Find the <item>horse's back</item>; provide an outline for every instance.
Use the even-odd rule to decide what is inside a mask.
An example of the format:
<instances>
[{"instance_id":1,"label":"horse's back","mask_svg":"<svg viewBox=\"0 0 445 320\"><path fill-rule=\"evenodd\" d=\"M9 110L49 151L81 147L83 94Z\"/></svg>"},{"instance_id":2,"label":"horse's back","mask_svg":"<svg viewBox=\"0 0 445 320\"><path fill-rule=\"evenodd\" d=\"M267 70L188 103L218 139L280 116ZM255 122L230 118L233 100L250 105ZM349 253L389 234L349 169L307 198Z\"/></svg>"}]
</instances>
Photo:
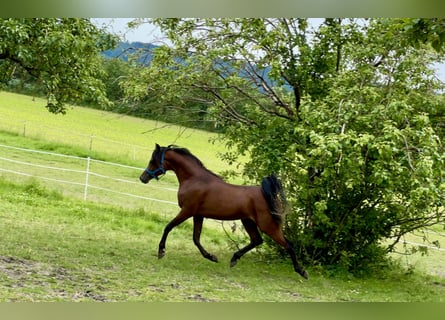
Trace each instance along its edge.
<instances>
[{"instance_id":1,"label":"horse's back","mask_svg":"<svg viewBox=\"0 0 445 320\"><path fill-rule=\"evenodd\" d=\"M189 189L182 192L183 203L188 203L192 206L196 206L196 213L207 218L222 220L234 220L238 219L251 218L255 220L256 212L259 207L268 207L259 186L242 186L225 183L223 180L216 180L202 185L198 183L188 187Z\"/></svg>"}]
</instances>

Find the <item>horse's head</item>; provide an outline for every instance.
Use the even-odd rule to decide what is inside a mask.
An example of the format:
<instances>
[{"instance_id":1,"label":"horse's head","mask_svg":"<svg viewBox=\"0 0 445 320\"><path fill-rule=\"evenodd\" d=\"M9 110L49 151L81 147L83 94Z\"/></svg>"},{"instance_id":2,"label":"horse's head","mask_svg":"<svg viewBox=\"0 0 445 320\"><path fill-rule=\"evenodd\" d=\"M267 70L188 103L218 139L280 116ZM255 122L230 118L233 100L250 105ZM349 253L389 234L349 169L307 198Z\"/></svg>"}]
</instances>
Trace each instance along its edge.
<instances>
[{"instance_id":1,"label":"horse's head","mask_svg":"<svg viewBox=\"0 0 445 320\"><path fill-rule=\"evenodd\" d=\"M168 148L161 148L157 143L154 152L153 150L152 156L150 160L146 169L142 173L140 177L140 181L145 184L149 182L154 177L157 181L161 175L165 174L164 162L165 152Z\"/></svg>"}]
</instances>

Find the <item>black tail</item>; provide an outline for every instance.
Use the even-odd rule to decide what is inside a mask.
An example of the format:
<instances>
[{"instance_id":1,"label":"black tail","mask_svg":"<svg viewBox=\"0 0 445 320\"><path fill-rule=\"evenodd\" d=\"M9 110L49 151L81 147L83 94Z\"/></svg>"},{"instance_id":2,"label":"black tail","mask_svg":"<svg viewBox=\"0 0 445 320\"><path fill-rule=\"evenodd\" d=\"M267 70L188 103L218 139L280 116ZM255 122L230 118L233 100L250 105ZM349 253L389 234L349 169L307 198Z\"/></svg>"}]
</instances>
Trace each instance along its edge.
<instances>
[{"instance_id":1,"label":"black tail","mask_svg":"<svg viewBox=\"0 0 445 320\"><path fill-rule=\"evenodd\" d=\"M280 226L283 221L283 215L284 209L286 205L286 201L283 188L281 183L274 173L273 175L263 178L261 186L262 187L262 191L268 205L273 218Z\"/></svg>"}]
</instances>

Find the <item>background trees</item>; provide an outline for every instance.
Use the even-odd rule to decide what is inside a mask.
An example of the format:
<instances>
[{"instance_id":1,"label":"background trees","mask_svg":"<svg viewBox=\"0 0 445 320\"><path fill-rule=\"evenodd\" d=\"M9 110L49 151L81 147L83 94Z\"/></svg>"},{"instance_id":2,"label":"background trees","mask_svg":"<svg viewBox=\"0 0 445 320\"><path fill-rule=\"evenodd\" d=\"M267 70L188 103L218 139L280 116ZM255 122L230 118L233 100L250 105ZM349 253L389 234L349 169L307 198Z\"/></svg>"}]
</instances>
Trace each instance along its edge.
<instances>
[{"instance_id":1,"label":"background trees","mask_svg":"<svg viewBox=\"0 0 445 320\"><path fill-rule=\"evenodd\" d=\"M108 100L104 92L104 85L98 78L103 71L99 53L113 46L116 41L115 37L100 30L87 19L56 19L37 18L33 19L0 19L0 81L6 83L20 73L30 75L38 85L43 86L47 98L49 111L56 113L65 112L65 103L88 99L100 104L107 104ZM16 77L17 82L21 79Z\"/></svg>"},{"instance_id":2,"label":"background trees","mask_svg":"<svg viewBox=\"0 0 445 320\"><path fill-rule=\"evenodd\" d=\"M154 97L165 105L183 108L192 101L202 111L201 115L215 120L215 124L221 128L230 151L224 157L233 163L239 155L250 155L244 167L245 177L255 181L272 172L280 173L293 206L286 224L287 233L295 242L307 261L356 269L392 250L394 245L407 232L444 221L445 167L442 127L444 110L443 85L434 76L429 66L441 56L429 46L431 41L414 38L408 25L418 27L415 21L388 19L327 19L315 27L303 19L155 19L155 23L167 34L174 46L158 48L150 67L138 69L125 85L126 94L139 98Z\"/></svg>"}]
</instances>

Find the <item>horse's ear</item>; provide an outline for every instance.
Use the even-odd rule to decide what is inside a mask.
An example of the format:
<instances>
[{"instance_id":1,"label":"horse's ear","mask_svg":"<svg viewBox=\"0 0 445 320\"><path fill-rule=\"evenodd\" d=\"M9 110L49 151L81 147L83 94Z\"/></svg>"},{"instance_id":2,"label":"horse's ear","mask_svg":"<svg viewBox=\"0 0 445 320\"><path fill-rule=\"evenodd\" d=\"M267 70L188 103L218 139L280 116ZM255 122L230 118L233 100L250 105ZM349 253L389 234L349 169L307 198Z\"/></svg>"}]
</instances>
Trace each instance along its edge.
<instances>
[{"instance_id":1,"label":"horse's ear","mask_svg":"<svg viewBox=\"0 0 445 320\"><path fill-rule=\"evenodd\" d=\"M155 145L156 151L160 151L161 148L159 144L156 143Z\"/></svg>"}]
</instances>

